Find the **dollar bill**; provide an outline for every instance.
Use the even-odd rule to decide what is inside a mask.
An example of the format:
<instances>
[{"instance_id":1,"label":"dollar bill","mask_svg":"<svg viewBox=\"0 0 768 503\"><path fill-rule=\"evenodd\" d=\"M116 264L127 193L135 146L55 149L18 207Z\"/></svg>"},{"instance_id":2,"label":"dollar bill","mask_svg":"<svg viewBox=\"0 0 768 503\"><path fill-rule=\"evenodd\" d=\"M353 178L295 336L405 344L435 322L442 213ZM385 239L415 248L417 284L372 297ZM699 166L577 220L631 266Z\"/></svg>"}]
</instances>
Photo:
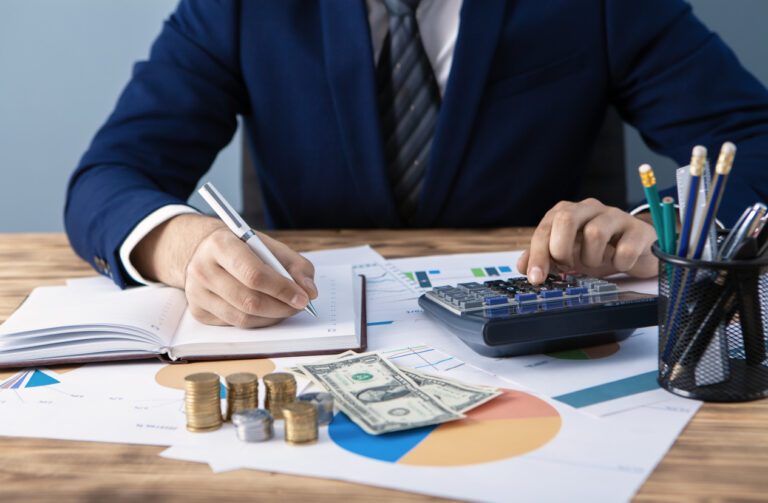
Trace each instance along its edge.
<instances>
[{"instance_id":1,"label":"dollar bill","mask_svg":"<svg viewBox=\"0 0 768 503\"><path fill-rule=\"evenodd\" d=\"M299 365L299 369L308 377L334 395L338 407L366 432L373 435L416 428L450 421L463 418L463 414L453 411L431 395L422 390L407 376L403 372L377 353L368 353L330 362Z\"/></svg>"},{"instance_id":2,"label":"dollar bill","mask_svg":"<svg viewBox=\"0 0 768 503\"><path fill-rule=\"evenodd\" d=\"M357 355L360 353L350 350L345 351L345 352L327 357L312 363L324 363ZM304 376L303 371L297 366L284 368L283 371L293 373Z\"/></svg>"},{"instance_id":3,"label":"dollar bill","mask_svg":"<svg viewBox=\"0 0 768 503\"><path fill-rule=\"evenodd\" d=\"M502 392L495 388L475 386L441 376L427 374L405 366L394 364L397 368L404 372L420 389L428 393L456 412L464 413L499 396ZM321 360L323 362L335 361L358 355L356 352L350 350Z\"/></svg>"},{"instance_id":4,"label":"dollar bill","mask_svg":"<svg viewBox=\"0 0 768 503\"><path fill-rule=\"evenodd\" d=\"M494 388L475 386L441 376L428 374L400 365L394 365L407 376L422 390L436 398L446 406L459 413L465 413L483 404L500 395L501 391ZM314 363L326 363L360 355L362 355L351 350L325 358ZM301 375L305 374L297 367L288 368L287 370Z\"/></svg>"},{"instance_id":5,"label":"dollar bill","mask_svg":"<svg viewBox=\"0 0 768 503\"><path fill-rule=\"evenodd\" d=\"M500 395L499 389L474 386L440 376L430 375L404 367L397 367L421 389L437 399L452 410L460 413L464 413Z\"/></svg>"}]
</instances>

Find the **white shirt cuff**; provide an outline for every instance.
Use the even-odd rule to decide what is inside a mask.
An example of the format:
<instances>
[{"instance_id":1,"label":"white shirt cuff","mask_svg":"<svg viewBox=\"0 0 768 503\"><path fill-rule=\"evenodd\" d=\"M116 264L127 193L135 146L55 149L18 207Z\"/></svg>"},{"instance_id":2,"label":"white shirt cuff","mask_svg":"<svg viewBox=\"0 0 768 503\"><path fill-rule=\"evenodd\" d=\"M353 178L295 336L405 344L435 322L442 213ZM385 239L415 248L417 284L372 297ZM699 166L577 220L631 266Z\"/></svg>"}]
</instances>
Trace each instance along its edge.
<instances>
[{"instance_id":1,"label":"white shirt cuff","mask_svg":"<svg viewBox=\"0 0 768 503\"><path fill-rule=\"evenodd\" d=\"M130 261L130 257L131 253L135 247L148 233L167 220L178 215L191 213L200 214L194 208L184 205L167 205L159 208L147 216L137 224L120 246L119 253L120 259L125 270L132 279L142 284L156 284L156 282L149 281L141 275Z\"/></svg>"}]
</instances>

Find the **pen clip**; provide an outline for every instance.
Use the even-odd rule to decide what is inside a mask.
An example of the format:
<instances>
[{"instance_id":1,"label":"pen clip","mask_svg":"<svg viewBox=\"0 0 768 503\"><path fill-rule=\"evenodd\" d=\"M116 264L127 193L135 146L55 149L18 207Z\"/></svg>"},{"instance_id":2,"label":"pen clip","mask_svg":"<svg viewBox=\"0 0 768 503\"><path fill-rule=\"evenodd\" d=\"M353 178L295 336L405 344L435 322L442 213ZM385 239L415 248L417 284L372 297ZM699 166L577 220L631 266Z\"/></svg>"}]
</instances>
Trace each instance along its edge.
<instances>
[{"instance_id":1,"label":"pen clip","mask_svg":"<svg viewBox=\"0 0 768 503\"><path fill-rule=\"evenodd\" d=\"M232 232L242 239L247 239L246 235L251 229L247 224L210 182L206 182L198 191L203 198L211 207Z\"/></svg>"}]
</instances>

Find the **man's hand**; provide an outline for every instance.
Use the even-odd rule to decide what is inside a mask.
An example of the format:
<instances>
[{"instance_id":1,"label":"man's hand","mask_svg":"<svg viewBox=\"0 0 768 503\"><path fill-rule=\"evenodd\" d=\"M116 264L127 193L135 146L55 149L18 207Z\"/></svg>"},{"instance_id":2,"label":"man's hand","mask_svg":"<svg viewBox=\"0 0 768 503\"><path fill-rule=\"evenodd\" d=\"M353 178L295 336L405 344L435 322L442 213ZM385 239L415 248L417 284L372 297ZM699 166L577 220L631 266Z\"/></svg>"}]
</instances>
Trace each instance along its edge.
<instances>
[{"instance_id":1,"label":"man's hand","mask_svg":"<svg viewBox=\"0 0 768 503\"><path fill-rule=\"evenodd\" d=\"M145 277L184 289L192 315L201 322L214 325L231 325L246 328L272 325L304 309L310 300L317 297L312 264L287 246L259 232L259 237L292 276L295 282L283 277L265 263L243 242L239 239L217 219L199 215L185 214L173 218L152 231L137 245L131 256L132 263Z\"/></svg>"},{"instance_id":2,"label":"man's hand","mask_svg":"<svg viewBox=\"0 0 768 503\"><path fill-rule=\"evenodd\" d=\"M657 238L653 226L617 208L605 206L596 199L587 199L577 203L562 201L547 212L535 230L530 246L518 260L518 270L525 273L530 283L537 284L543 282L550 270L554 269L559 272L574 271L600 278L618 272L625 272L636 277L654 277L657 273L657 259L651 254L650 246Z\"/></svg>"}]
</instances>

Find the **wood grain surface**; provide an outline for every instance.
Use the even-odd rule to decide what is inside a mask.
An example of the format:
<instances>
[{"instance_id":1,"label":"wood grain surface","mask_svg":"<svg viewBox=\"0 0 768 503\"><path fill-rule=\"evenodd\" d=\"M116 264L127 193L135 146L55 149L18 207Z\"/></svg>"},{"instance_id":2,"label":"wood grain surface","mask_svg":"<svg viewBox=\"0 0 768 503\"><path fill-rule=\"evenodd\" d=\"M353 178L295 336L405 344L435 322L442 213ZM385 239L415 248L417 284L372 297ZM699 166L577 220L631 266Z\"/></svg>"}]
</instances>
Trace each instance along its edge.
<instances>
[{"instance_id":1,"label":"wood grain surface","mask_svg":"<svg viewBox=\"0 0 768 503\"><path fill-rule=\"evenodd\" d=\"M344 482L247 470L212 474L207 465L169 460L158 457L161 447L0 437L0 502L35 501L153 502L238 501L436 501L441 499ZM768 501L768 400L734 404L705 404L636 496L638 502L727 501ZM525 248L531 229L494 229L479 231L450 230L370 231L354 230L273 232L274 236L299 250L305 250L369 244L386 257L489 251ZM93 270L73 253L63 234L0 234L0 320L4 320L35 286L62 284L66 278L94 275ZM510 486L509 499L514 500L514 488Z\"/></svg>"}]
</instances>

